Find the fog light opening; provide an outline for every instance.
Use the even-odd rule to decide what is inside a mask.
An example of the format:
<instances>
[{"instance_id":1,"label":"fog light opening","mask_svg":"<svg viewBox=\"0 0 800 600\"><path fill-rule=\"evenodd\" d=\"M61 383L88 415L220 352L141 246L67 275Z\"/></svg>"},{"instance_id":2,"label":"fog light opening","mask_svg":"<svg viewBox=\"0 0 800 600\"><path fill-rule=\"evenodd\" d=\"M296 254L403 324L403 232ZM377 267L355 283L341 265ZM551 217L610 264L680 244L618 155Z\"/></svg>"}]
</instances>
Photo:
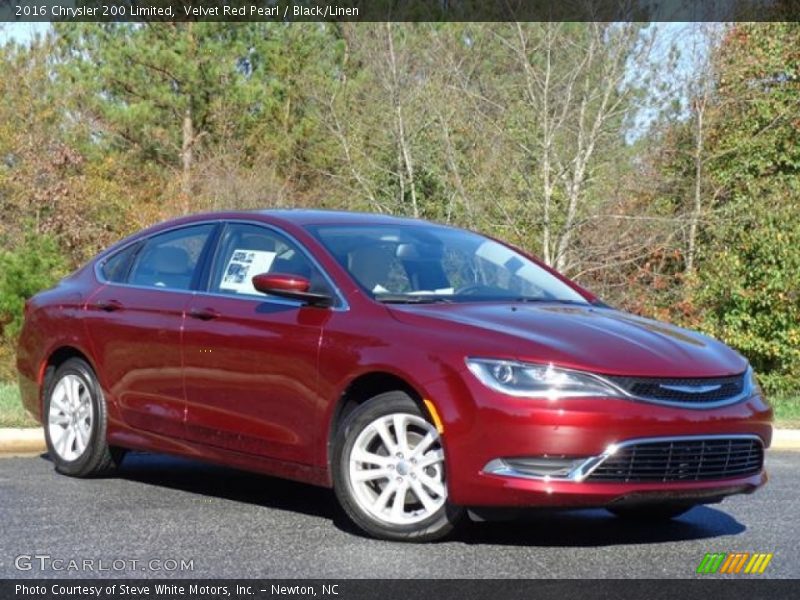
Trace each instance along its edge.
<instances>
[{"instance_id":1,"label":"fog light opening","mask_svg":"<svg viewBox=\"0 0 800 600\"><path fill-rule=\"evenodd\" d=\"M587 457L572 457L561 455L546 455L535 457L517 457L497 459L489 462L484 469L484 472L492 474L540 479L546 482L551 482L571 479L575 471L586 462Z\"/></svg>"}]
</instances>

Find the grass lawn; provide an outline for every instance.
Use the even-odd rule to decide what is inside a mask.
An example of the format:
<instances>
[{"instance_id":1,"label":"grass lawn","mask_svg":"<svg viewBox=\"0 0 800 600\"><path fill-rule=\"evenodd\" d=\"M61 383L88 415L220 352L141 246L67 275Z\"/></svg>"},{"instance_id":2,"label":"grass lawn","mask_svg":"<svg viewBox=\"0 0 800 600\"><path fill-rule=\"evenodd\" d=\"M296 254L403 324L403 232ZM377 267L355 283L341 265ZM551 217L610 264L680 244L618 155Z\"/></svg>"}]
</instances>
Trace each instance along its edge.
<instances>
[{"instance_id":1,"label":"grass lawn","mask_svg":"<svg viewBox=\"0 0 800 600\"><path fill-rule=\"evenodd\" d=\"M19 391L16 383L0 383L0 427L34 427L38 425L34 420L29 417L22 407L19 396ZM775 411L776 425L780 427L793 427L800 428L800 395L780 398L771 398L770 401Z\"/></svg>"},{"instance_id":2,"label":"grass lawn","mask_svg":"<svg viewBox=\"0 0 800 600\"><path fill-rule=\"evenodd\" d=\"M0 427L35 427L39 425L25 412L20 401L19 390L16 383L0 383Z\"/></svg>"},{"instance_id":3,"label":"grass lawn","mask_svg":"<svg viewBox=\"0 0 800 600\"><path fill-rule=\"evenodd\" d=\"M800 396L789 396L791 397L775 398L769 400L774 409L776 425L783 428L800 428Z\"/></svg>"}]
</instances>

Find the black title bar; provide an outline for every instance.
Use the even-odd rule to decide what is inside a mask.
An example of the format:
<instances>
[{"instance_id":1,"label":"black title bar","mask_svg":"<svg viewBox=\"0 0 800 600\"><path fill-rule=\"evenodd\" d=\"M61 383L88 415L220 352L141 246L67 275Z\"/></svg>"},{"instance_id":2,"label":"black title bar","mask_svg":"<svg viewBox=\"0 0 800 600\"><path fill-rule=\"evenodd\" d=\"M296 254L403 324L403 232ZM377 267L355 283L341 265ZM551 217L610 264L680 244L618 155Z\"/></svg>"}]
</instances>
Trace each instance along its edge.
<instances>
[{"instance_id":1,"label":"black title bar","mask_svg":"<svg viewBox=\"0 0 800 600\"><path fill-rule=\"evenodd\" d=\"M478 21L500 22L513 21L665 21L690 22L715 21L794 21L800 17L800 0L37 0L0 0L0 22L70 21L81 22L218 21L361 21L365 22L386 21L459 21L463 22Z\"/></svg>"},{"instance_id":2,"label":"black title bar","mask_svg":"<svg viewBox=\"0 0 800 600\"><path fill-rule=\"evenodd\" d=\"M560 600L567 598L586 600L622 600L630 598L653 600L753 600L763 598L780 600L797 597L796 581L755 579L747 575L736 579L705 577L693 580L434 580L427 579L385 580L155 580L72 579L49 580L0 580L0 598L7 600L132 600L147 599L170 600L274 600L280 598L290 598L298 600L406 600L413 597L434 600Z\"/></svg>"}]
</instances>

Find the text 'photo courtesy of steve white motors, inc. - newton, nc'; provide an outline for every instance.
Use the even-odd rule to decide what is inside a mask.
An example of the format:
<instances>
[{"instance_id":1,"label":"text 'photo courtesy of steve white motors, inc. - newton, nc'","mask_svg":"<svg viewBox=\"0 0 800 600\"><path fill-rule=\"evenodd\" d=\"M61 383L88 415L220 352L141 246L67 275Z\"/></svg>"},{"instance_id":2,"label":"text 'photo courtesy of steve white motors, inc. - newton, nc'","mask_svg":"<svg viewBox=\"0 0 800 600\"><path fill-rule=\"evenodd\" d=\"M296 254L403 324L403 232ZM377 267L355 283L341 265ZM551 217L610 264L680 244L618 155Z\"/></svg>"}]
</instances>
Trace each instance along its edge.
<instances>
[{"instance_id":1,"label":"text 'photo courtesy of steve white motors, inc. - newton, nc'","mask_svg":"<svg viewBox=\"0 0 800 600\"><path fill-rule=\"evenodd\" d=\"M260 595L313 597L318 596L339 596L341 585L333 583L324 584L298 584L286 585L279 583L270 583L260 582L256 585L250 585L211 583L189 583L185 584L163 583L137 583L132 584L120 583L68 583L46 584L14 584L15 595L19 597L51 596L108 598L112 597L133 598L149 597L153 595L171 598L186 596L190 598L208 597L212 598L250 596Z\"/></svg>"},{"instance_id":2,"label":"text 'photo courtesy of steve white motors, inc. - newton, nc'","mask_svg":"<svg viewBox=\"0 0 800 600\"><path fill-rule=\"evenodd\" d=\"M213 6L194 5L168 6L150 5L143 3L133 3L129 5L113 3L88 6L75 6L73 2L51 3L46 4L30 5L15 4L14 9L14 16L19 19L30 17L42 18L51 17L61 19L104 18L161 18L165 19L184 18L273 18L278 19L303 18L313 18L326 19L340 17L359 17L359 8L342 6L334 4L319 4L311 6L284 4L267 5L249 4L242 5L219 3Z\"/></svg>"}]
</instances>

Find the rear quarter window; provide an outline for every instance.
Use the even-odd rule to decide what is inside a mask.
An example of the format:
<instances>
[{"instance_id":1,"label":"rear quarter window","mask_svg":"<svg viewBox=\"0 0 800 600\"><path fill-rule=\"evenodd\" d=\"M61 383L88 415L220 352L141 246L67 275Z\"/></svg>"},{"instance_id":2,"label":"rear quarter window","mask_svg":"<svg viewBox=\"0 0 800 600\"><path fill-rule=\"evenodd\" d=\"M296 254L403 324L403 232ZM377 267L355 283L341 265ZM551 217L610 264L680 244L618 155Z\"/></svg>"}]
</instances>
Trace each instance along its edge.
<instances>
[{"instance_id":1,"label":"rear quarter window","mask_svg":"<svg viewBox=\"0 0 800 600\"><path fill-rule=\"evenodd\" d=\"M101 268L101 272L104 279L110 282L117 283L124 283L137 250L141 244L133 244L118 252L104 261Z\"/></svg>"}]
</instances>

